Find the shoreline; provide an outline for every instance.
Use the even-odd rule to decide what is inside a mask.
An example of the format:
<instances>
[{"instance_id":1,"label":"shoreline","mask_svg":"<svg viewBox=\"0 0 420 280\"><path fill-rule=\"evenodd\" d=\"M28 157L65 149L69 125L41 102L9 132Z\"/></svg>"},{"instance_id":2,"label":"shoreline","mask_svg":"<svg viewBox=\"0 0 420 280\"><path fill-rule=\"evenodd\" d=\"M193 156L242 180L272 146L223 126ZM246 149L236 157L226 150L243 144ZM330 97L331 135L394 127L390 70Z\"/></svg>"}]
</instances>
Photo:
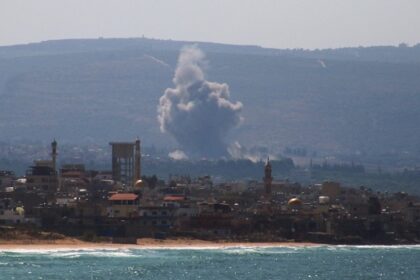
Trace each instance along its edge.
<instances>
[{"instance_id":1,"label":"shoreline","mask_svg":"<svg viewBox=\"0 0 420 280\"><path fill-rule=\"evenodd\" d=\"M353 246L358 247L378 247L397 248L403 246L412 246L420 248L420 244L331 244L323 243L301 242L290 241L278 242L254 242L216 241L208 241L204 240L180 238L181 239L163 239L143 238L137 239L137 244L112 243L108 242L87 242L76 239L66 238L67 239L49 240L39 240L35 239L27 240L0 240L0 252L9 251L37 251L41 250L50 251L63 251L94 250L123 250L136 249L140 250L179 249L191 250L198 249L217 249L240 248L311 248L328 246L337 247Z\"/></svg>"},{"instance_id":2,"label":"shoreline","mask_svg":"<svg viewBox=\"0 0 420 280\"><path fill-rule=\"evenodd\" d=\"M137 240L137 244L108 243L106 242L86 242L75 239L65 240L14 240L16 241L9 240L5 241L0 239L0 251L11 250L37 250L41 249L60 250L87 250L91 249L104 250L133 249L216 249L220 249L236 247L245 248L251 247L256 248L283 247L310 247L323 246L327 244L322 244L306 242L241 242L219 241L211 241L192 239L166 239L162 240L149 238L142 238Z\"/></svg>"}]
</instances>

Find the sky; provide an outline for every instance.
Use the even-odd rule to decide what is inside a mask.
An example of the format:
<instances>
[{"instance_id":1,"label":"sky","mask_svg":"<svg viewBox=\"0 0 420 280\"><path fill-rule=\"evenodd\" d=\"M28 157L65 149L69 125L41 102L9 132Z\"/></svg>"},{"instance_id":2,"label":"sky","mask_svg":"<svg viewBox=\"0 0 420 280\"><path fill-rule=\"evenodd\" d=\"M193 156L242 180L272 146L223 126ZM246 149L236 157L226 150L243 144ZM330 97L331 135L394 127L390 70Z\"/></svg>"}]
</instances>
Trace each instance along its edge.
<instances>
[{"instance_id":1,"label":"sky","mask_svg":"<svg viewBox=\"0 0 420 280\"><path fill-rule=\"evenodd\" d=\"M179 40L216 42L279 48L303 48L307 49L381 45L397 45L402 42L412 45L420 42L420 0L414 0L135 0L0 0L0 45L9 45L43 41L52 39L138 37Z\"/></svg>"}]
</instances>

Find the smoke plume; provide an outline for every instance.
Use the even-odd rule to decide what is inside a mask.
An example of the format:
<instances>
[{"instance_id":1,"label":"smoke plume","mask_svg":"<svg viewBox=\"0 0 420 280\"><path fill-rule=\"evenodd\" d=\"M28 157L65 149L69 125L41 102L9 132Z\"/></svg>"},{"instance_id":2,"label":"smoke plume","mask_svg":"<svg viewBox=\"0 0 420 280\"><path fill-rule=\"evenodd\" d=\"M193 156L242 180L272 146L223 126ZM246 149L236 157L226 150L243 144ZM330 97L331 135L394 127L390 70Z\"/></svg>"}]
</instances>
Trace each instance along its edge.
<instances>
[{"instance_id":1,"label":"smoke plume","mask_svg":"<svg viewBox=\"0 0 420 280\"><path fill-rule=\"evenodd\" d=\"M226 137L229 131L241 122L241 118L240 114L242 107L242 103L238 102L232 102L229 100L230 96L228 85L224 83L210 82L205 79L205 75L202 69L205 63L205 55L201 50L193 46L189 46L182 49L178 59L178 63L173 80L175 87L166 89L164 94L160 99L158 109L158 117L161 131L171 134L176 140L181 147L189 156L198 157L217 158L227 155L227 148Z\"/></svg>"},{"instance_id":2,"label":"smoke plume","mask_svg":"<svg viewBox=\"0 0 420 280\"><path fill-rule=\"evenodd\" d=\"M177 150L174 151L169 153L168 155L169 157L170 158L174 160L187 160L188 158L188 156L182 151L177 149Z\"/></svg>"}]
</instances>

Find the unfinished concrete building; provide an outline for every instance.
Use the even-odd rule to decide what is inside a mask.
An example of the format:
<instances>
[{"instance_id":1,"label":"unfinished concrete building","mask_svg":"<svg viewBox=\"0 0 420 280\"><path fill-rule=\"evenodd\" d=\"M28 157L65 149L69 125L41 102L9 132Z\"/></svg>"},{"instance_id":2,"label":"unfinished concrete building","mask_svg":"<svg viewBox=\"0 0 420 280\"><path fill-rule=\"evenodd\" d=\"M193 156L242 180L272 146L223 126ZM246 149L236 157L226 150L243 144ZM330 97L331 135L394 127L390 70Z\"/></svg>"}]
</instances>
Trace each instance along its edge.
<instances>
[{"instance_id":1,"label":"unfinished concrete building","mask_svg":"<svg viewBox=\"0 0 420 280\"><path fill-rule=\"evenodd\" d=\"M122 183L128 186L134 186L137 181L141 179L141 159L140 144L140 140L137 139L135 142L111 142L110 144L112 147L112 171L113 179Z\"/></svg>"}]
</instances>

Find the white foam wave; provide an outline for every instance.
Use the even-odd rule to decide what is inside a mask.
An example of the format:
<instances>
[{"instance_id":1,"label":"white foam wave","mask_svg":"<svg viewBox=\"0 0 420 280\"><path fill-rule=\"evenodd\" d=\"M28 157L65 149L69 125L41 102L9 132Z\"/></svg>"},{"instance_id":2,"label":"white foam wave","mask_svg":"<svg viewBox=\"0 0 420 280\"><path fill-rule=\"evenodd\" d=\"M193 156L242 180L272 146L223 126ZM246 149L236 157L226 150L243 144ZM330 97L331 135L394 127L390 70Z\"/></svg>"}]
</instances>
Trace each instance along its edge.
<instances>
[{"instance_id":1,"label":"white foam wave","mask_svg":"<svg viewBox=\"0 0 420 280\"><path fill-rule=\"evenodd\" d=\"M155 253L159 254L165 251L175 251L179 250L186 251L216 251L229 254L290 254L308 250L313 251L319 250L344 251L348 251L356 249L387 250L403 249L420 250L420 245L330 245L308 246L259 246L181 246L155 247L117 248L76 248L57 248L51 249L27 248L29 249L18 248L14 249L10 248L0 248L0 257L5 254L28 255L47 255L52 257L71 258L78 258L84 256L107 257L150 257Z\"/></svg>"},{"instance_id":2,"label":"white foam wave","mask_svg":"<svg viewBox=\"0 0 420 280\"><path fill-rule=\"evenodd\" d=\"M109 257L138 257L142 254L135 253L130 249L76 249L60 248L58 249L4 249L0 250L0 254L4 254L11 253L21 255L47 255L52 257L71 258L77 258L83 256Z\"/></svg>"},{"instance_id":3,"label":"white foam wave","mask_svg":"<svg viewBox=\"0 0 420 280\"><path fill-rule=\"evenodd\" d=\"M292 254L297 253L300 248L298 247L270 247L260 248L255 247L251 248L229 248L221 251L225 252L223 253L232 254L244 255L251 254Z\"/></svg>"},{"instance_id":4,"label":"white foam wave","mask_svg":"<svg viewBox=\"0 0 420 280\"><path fill-rule=\"evenodd\" d=\"M120 257L118 258L127 257L134 257L134 256L138 257L140 255L134 254L128 250L120 251L98 250L100 251L79 251L59 252L51 254L50 253L51 256L65 258L78 258L83 256L104 257Z\"/></svg>"},{"instance_id":5,"label":"white foam wave","mask_svg":"<svg viewBox=\"0 0 420 280\"><path fill-rule=\"evenodd\" d=\"M350 248L365 249L420 249L420 245L336 245L332 247L343 248L347 248L352 249Z\"/></svg>"}]
</instances>

